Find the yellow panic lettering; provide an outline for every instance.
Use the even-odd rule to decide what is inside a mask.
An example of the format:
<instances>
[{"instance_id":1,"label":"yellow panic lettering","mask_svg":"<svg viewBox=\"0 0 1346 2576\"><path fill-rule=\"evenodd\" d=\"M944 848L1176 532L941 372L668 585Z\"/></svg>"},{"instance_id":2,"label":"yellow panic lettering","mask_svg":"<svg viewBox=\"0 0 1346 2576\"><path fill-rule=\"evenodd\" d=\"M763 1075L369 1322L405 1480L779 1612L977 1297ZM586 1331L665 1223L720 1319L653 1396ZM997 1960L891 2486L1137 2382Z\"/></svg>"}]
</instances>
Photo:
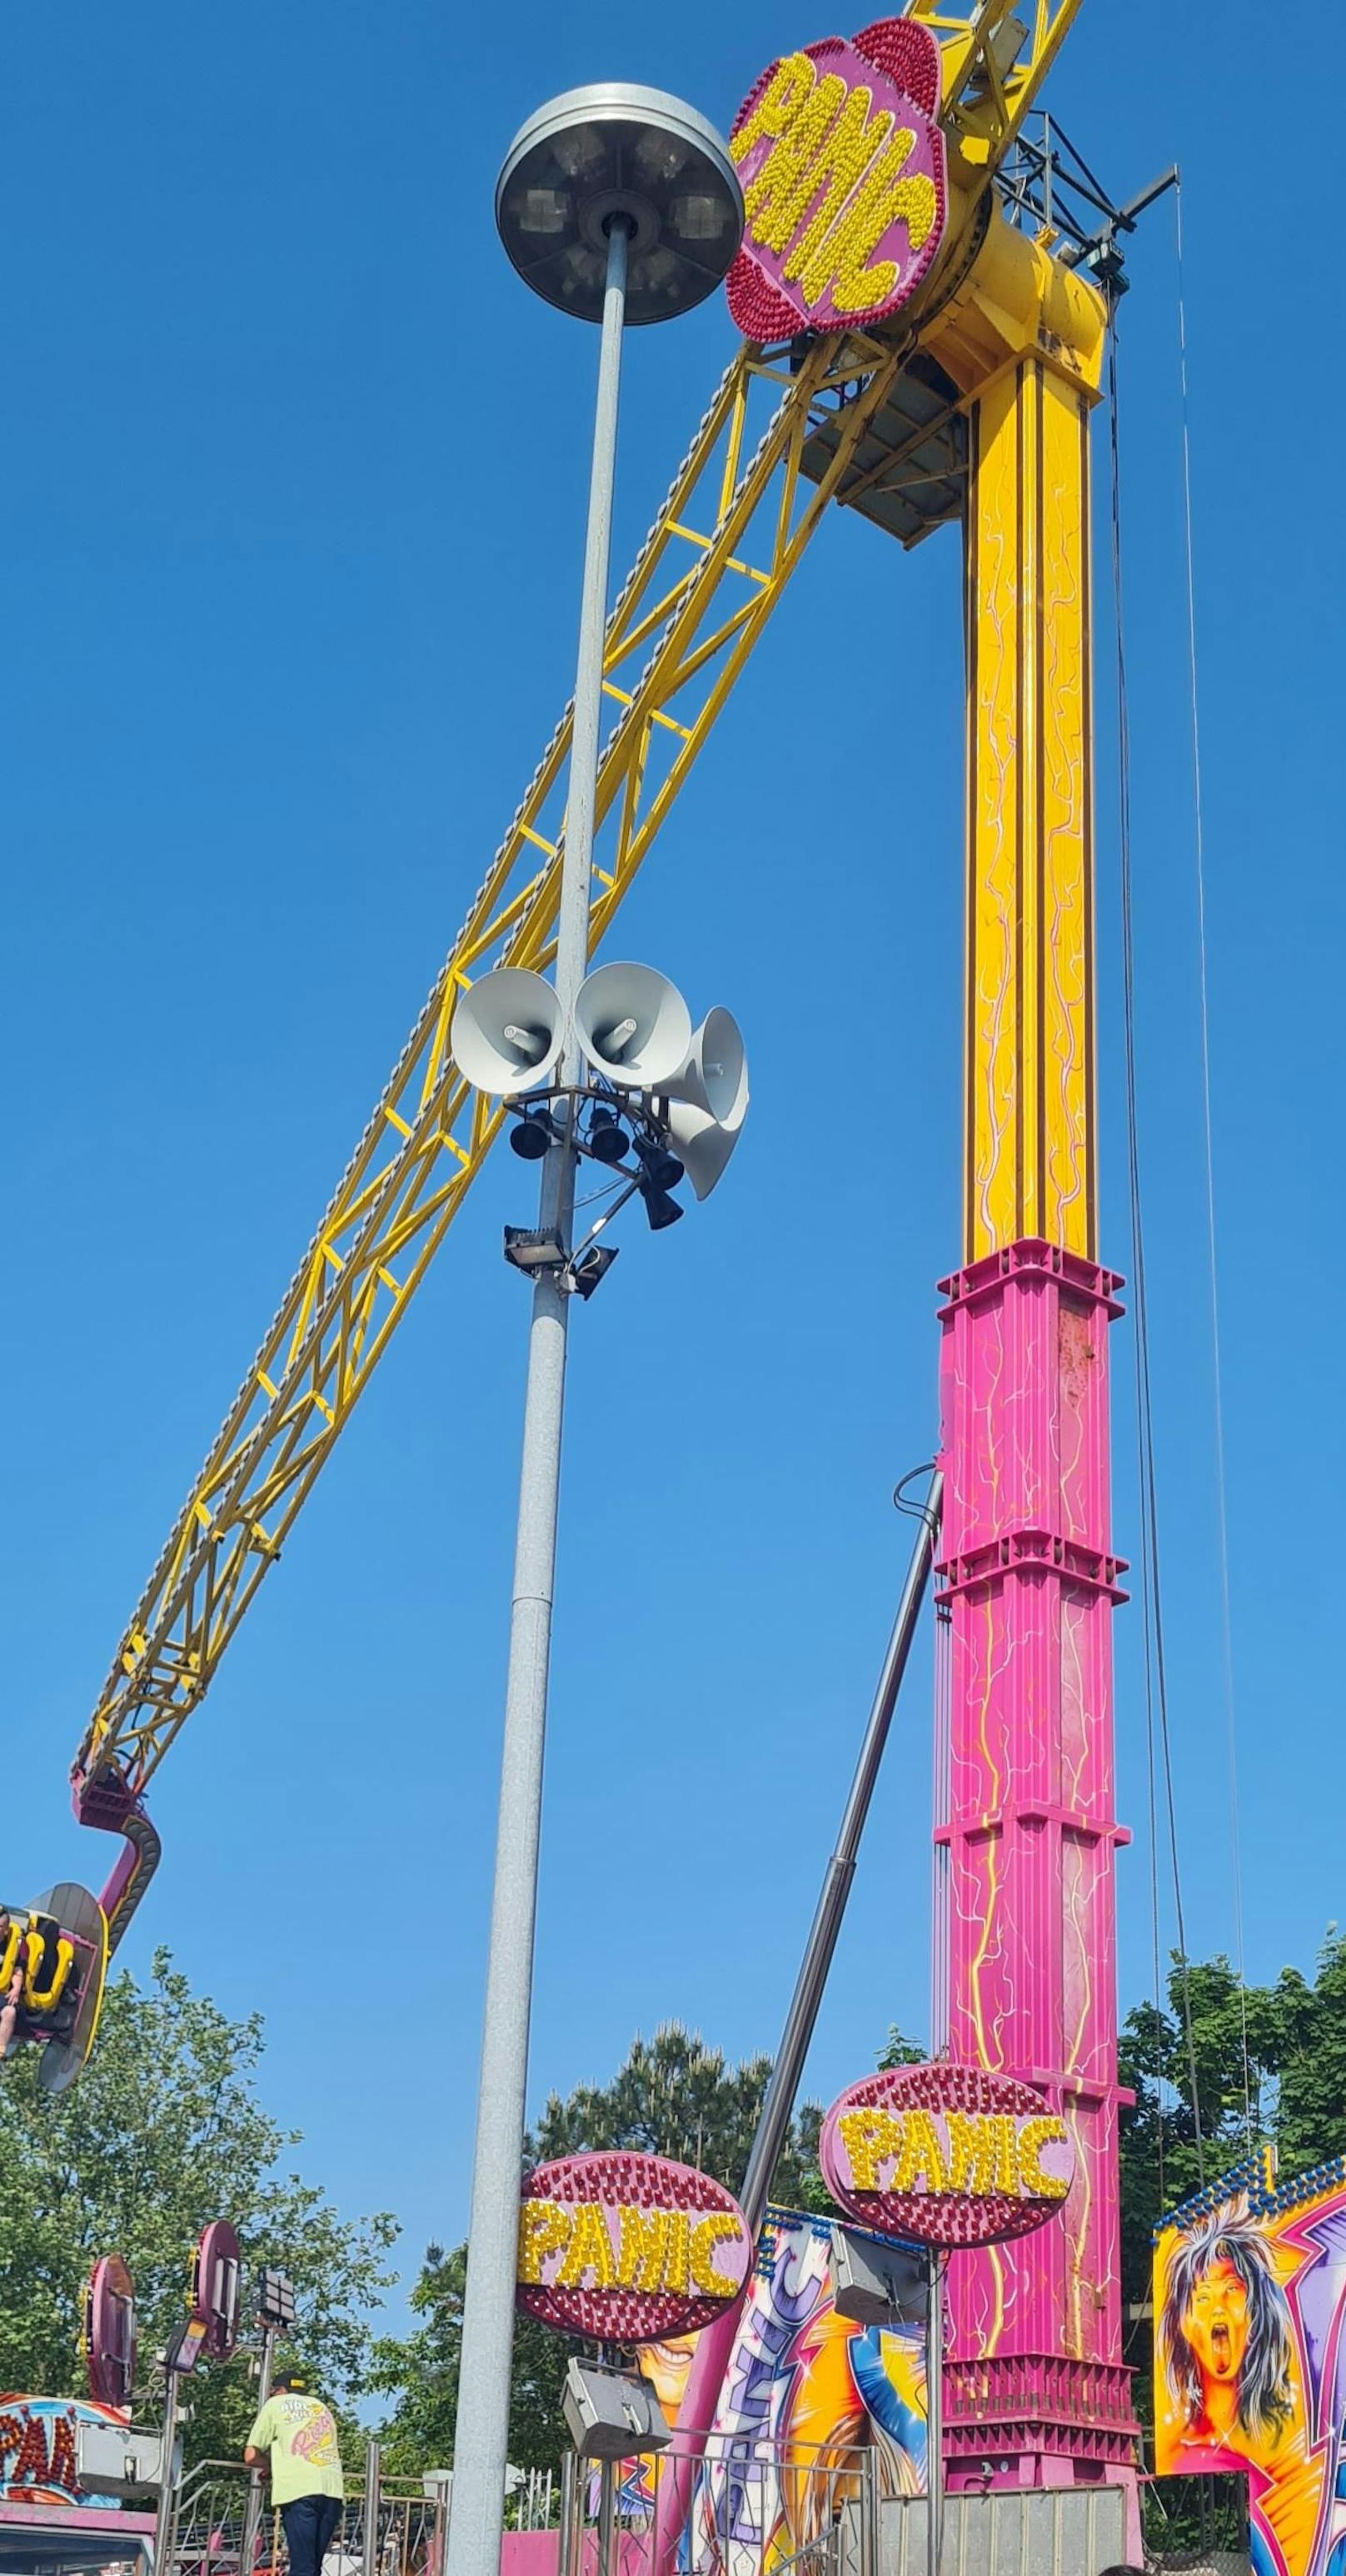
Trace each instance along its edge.
<instances>
[{"instance_id":1,"label":"yellow panic lettering","mask_svg":"<svg viewBox=\"0 0 1346 2576\"><path fill-rule=\"evenodd\" d=\"M548 2256L567 2245L573 2221L570 2212L558 2203L530 2197L521 2203L519 2232L517 2277L520 2283L533 2284L542 2282L544 2264Z\"/></svg>"},{"instance_id":2,"label":"yellow panic lettering","mask_svg":"<svg viewBox=\"0 0 1346 2576\"><path fill-rule=\"evenodd\" d=\"M791 203L796 223L803 219L820 188L826 193L790 251L782 272L786 279L802 279L805 301L812 305L825 293L834 263L826 239L847 200L894 126L893 113L884 109L871 118L872 91L860 84L849 92L841 112Z\"/></svg>"},{"instance_id":3,"label":"yellow panic lettering","mask_svg":"<svg viewBox=\"0 0 1346 2576\"><path fill-rule=\"evenodd\" d=\"M47 2012L54 2008L62 1995L73 1965L74 1953L72 1942L62 1936L56 1942L56 1958L49 1985L40 1989L35 1982L38 1964L42 1957L44 1945L40 1935L33 1931L28 1935L24 1996L27 2006L35 2012Z\"/></svg>"},{"instance_id":4,"label":"yellow panic lettering","mask_svg":"<svg viewBox=\"0 0 1346 2576\"><path fill-rule=\"evenodd\" d=\"M848 95L846 82L837 74L825 74L785 125L758 174L749 183L744 193L746 225L753 242L778 254L784 251L818 183L812 174L821 147Z\"/></svg>"},{"instance_id":5,"label":"yellow panic lettering","mask_svg":"<svg viewBox=\"0 0 1346 2576\"><path fill-rule=\"evenodd\" d=\"M899 2152L902 2140L901 2123L888 2111L876 2108L854 2110L841 2116L837 2125L850 2167L852 2186L856 2191L877 2191L880 2187L879 2168Z\"/></svg>"},{"instance_id":6,"label":"yellow panic lettering","mask_svg":"<svg viewBox=\"0 0 1346 2576\"><path fill-rule=\"evenodd\" d=\"M984 2196L995 2189L996 2137L990 2121L982 2115L951 2110L944 2115L949 2147L948 2175L949 2189Z\"/></svg>"},{"instance_id":7,"label":"yellow panic lettering","mask_svg":"<svg viewBox=\"0 0 1346 2576\"><path fill-rule=\"evenodd\" d=\"M672 2214L666 2210L622 2206L619 2213L620 2237L617 2261L617 2279L621 2287L652 2291L664 2286Z\"/></svg>"},{"instance_id":8,"label":"yellow panic lettering","mask_svg":"<svg viewBox=\"0 0 1346 2576\"><path fill-rule=\"evenodd\" d=\"M1064 2141L1068 2135L1064 2121L1058 2117L1044 2116L1026 2121L1018 2132L1017 2157L1020 2188L1028 2196L1059 2200L1067 2196L1069 2185L1067 2180L1043 2172L1040 2161L1042 2149L1048 2144Z\"/></svg>"},{"instance_id":9,"label":"yellow panic lettering","mask_svg":"<svg viewBox=\"0 0 1346 2576\"><path fill-rule=\"evenodd\" d=\"M665 2267L664 2286L671 2291L686 2294L690 2286L690 2222L686 2212L675 2211L669 2214L669 2240Z\"/></svg>"},{"instance_id":10,"label":"yellow panic lettering","mask_svg":"<svg viewBox=\"0 0 1346 2576\"><path fill-rule=\"evenodd\" d=\"M943 2192L947 2187L945 2165L933 2119L928 2111L917 2108L906 2112L903 2122L903 2139L890 2187L895 2193L911 2189L917 2174L924 2174L927 2187L931 2192Z\"/></svg>"},{"instance_id":11,"label":"yellow panic lettering","mask_svg":"<svg viewBox=\"0 0 1346 2576\"><path fill-rule=\"evenodd\" d=\"M576 2207L570 2242L556 2276L558 2283L569 2286L578 2285L586 2271L593 2271L595 2289L614 2286L616 2274L611 2243L601 2205L595 2202L583 2202Z\"/></svg>"},{"instance_id":12,"label":"yellow panic lettering","mask_svg":"<svg viewBox=\"0 0 1346 2576\"><path fill-rule=\"evenodd\" d=\"M781 60L748 119L730 138L729 151L736 165L746 158L753 145L764 136L778 137L795 112L813 90L817 78L813 62L805 53L798 52Z\"/></svg>"},{"instance_id":13,"label":"yellow panic lettering","mask_svg":"<svg viewBox=\"0 0 1346 2576\"><path fill-rule=\"evenodd\" d=\"M827 245L833 260L832 302L837 312L858 312L885 302L898 282L898 262L889 260L867 265L872 252L894 221L905 220L912 250L920 250L935 225L938 208L933 181L926 174L901 175L916 141L912 129L899 128L876 158L835 227Z\"/></svg>"},{"instance_id":14,"label":"yellow panic lettering","mask_svg":"<svg viewBox=\"0 0 1346 2576\"><path fill-rule=\"evenodd\" d=\"M716 2268L712 2257L716 2243L737 2239L739 2232L738 2222L727 2213L717 2213L700 2220L690 2233L690 2269L693 2285L701 2291L722 2296L730 2294L737 2286Z\"/></svg>"},{"instance_id":15,"label":"yellow panic lettering","mask_svg":"<svg viewBox=\"0 0 1346 2576\"><path fill-rule=\"evenodd\" d=\"M1012 2114L992 2114L987 2116L987 2125L993 2133L994 2153L994 2190L1012 2195L1017 2190L1017 2149L1016 2124Z\"/></svg>"}]
</instances>

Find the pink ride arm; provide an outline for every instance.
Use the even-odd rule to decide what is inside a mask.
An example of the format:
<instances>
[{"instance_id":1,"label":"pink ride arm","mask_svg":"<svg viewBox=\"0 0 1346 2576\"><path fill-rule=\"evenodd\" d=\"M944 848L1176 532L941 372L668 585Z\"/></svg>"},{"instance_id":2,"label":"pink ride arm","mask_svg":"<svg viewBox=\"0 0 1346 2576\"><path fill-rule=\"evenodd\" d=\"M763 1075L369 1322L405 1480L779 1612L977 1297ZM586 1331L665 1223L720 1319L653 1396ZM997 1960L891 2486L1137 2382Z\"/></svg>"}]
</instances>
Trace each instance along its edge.
<instances>
[{"instance_id":1,"label":"pink ride arm","mask_svg":"<svg viewBox=\"0 0 1346 2576\"><path fill-rule=\"evenodd\" d=\"M98 1900L107 1922L109 1956L117 1948L159 1864L162 1846L158 1831L117 1772L111 1771L89 1778L74 1774L71 1805L80 1824L123 1835L123 1846Z\"/></svg>"}]
</instances>

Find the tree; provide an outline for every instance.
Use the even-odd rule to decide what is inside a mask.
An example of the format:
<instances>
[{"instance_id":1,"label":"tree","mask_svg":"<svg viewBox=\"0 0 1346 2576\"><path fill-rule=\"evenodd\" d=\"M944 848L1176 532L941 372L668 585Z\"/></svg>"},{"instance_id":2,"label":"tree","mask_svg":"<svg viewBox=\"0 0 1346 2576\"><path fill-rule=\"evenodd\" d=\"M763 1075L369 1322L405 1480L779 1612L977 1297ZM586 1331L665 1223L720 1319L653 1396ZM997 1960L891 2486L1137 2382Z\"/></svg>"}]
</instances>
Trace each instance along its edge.
<instances>
[{"instance_id":1,"label":"tree","mask_svg":"<svg viewBox=\"0 0 1346 2576\"><path fill-rule=\"evenodd\" d=\"M1287 1966L1272 1987L1243 1986L1227 1957L1170 1966L1166 2011L1147 2001L1128 2014L1119 2043L1119 2080L1136 2092L1136 2105L1120 2115L1123 2297L1131 2308L1149 2300L1151 2232L1157 2218L1244 2156L1250 2144L1274 2143L1282 2182L1346 2150L1346 1940L1331 1927L1319 1955L1314 1983Z\"/></svg>"},{"instance_id":2,"label":"tree","mask_svg":"<svg viewBox=\"0 0 1346 2576\"><path fill-rule=\"evenodd\" d=\"M698 2167L736 2191L742 2181L772 2065L765 2055L728 2067L723 2055L679 2024L658 2027L649 2043L637 2035L624 2065L607 2086L582 2085L565 2098L552 2094L526 2143L526 2165L603 2147L661 2154ZM452 2462L467 2248L430 2247L410 2301L419 2321L409 2339L383 2339L376 2348L372 2383L398 2401L382 2435L389 2470L408 2475ZM571 2347L567 2340L527 2317L516 2321L509 2442L510 2460L520 2467L556 2467L565 2437L559 2403ZM821 2106L805 2103L793 2119L773 2177L772 2198L790 2205L831 2210L816 2165Z\"/></svg>"},{"instance_id":3,"label":"tree","mask_svg":"<svg viewBox=\"0 0 1346 2576\"><path fill-rule=\"evenodd\" d=\"M228 2216L239 2234L246 2279L263 2260L279 2265L293 2278L299 2305L296 2346L335 2399L351 2398L363 2383L369 2344L368 2312L391 2281L382 2259L399 2231L389 2214L345 2222L321 2191L278 2162L302 2137L281 2129L257 2099L255 2076L264 2045L261 2015L232 2023L209 1999L196 1995L163 1949L155 1954L147 1992L124 1972L108 1985L96 2051L75 2088L53 2101L40 2092L34 2051L9 2061L0 2081L0 2388L65 2395L83 2383L77 2352L84 2284L93 2260L114 2249L125 2255L136 2286L141 2379L183 2309L187 2264L195 2238L208 2220ZM255 2401L243 2359L194 2383L190 2456L235 2454Z\"/></svg>"},{"instance_id":4,"label":"tree","mask_svg":"<svg viewBox=\"0 0 1346 2576\"><path fill-rule=\"evenodd\" d=\"M637 2036L622 2069L607 2087L580 2086L565 2099L551 2095L529 2143L529 2163L598 2148L623 2148L665 2155L704 2170L735 2191L742 2182L771 2070L771 2059L763 2054L727 2069L723 2054L675 2022L658 2027L650 2043ZM798 2206L814 2156L822 2112L818 2105L804 2105L791 2123L772 2181L772 2198Z\"/></svg>"}]
</instances>

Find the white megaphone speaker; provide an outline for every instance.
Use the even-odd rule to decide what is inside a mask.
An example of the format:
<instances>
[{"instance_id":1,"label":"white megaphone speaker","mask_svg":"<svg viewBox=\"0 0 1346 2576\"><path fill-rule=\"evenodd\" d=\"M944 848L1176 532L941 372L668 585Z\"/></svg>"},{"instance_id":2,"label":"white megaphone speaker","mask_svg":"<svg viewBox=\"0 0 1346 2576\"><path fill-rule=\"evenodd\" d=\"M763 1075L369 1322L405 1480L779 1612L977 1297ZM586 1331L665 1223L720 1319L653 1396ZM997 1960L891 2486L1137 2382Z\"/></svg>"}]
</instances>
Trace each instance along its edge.
<instances>
[{"instance_id":1,"label":"white megaphone speaker","mask_svg":"<svg viewBox=\"0 0 1346 2576\"><path fill-rule=\"evenodd\" d=\"M565 1029L555 988L540 974L521 968L501 967L489 972L460 996L450 1031L450 1050L461 1073L475 1089L503 1099L545 1085L563 1051Z\"/></svg>"},{"instance_id":2,"label":"white megaphone speaker","mask_svg":"<svg viewBox=\"0 0 1346 2576\"><path fill-rule=\"evenodd\" d=\"M659 1092L685 1064L692 1042L690 1014L678 989L657 971L638 964L613 963L596 969L582 984L575 1008L575 1030L582 1052L595 1071L617 1086Z\"/></svg>"},{"instance_id":3,"label":"white megaphone speaker","mask_svg":"<svg viewBox=\"0 0 1346 2576\"><path fill-rule=\"evenodd\" d=\"M743 1112L732 1125L722 1123L707 1112L674 1099L667 1104L666 1122L670 1148L683 1163L684 1171L698 1201L706 1200L722 1175L742 1133ZM748 1105L744 1094L743 1113Z\"/></svg>"},{"instance_id":4,"label":"white megaphone speaker","mask_svg":"<svg viewBox=\"0 0 1346 2576\"><path fill-rule=\"evenodd\" d=\"M664 1087L669 1101L680 1101L710 1116L720 1125L736 1129L741 1125L748 1101L746 1056L741 1031L731 1012L721 1006L713 1006L694 1033L686 1062Z\"/></svg>"},{"instance_id":5,"label":"white megaphone speaker","mask_svg":"<svg viewBox=\"0 0 1346 2576\"><path fill-rule=\"evenodd\" d=\"M729 1010L715 1005L695 1032L686 1062L667 1087L667 1125L671 1148L680 1158L697 1200L705 1200L716 1185L738 1143L749 1101L747 1066L741 1031Z\"/></svg>"}]
</instances>

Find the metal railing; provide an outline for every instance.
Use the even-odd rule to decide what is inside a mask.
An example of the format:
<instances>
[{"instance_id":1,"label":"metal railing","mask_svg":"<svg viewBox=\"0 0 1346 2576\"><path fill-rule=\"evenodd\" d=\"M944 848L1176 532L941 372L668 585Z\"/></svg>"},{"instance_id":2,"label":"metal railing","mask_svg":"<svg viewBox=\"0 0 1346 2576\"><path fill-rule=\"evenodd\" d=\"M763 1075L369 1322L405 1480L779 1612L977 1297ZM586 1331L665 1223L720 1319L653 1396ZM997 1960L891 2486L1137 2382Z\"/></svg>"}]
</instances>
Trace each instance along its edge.
<instances>
[{"instance_id":1,"label":"metal railing","mask_svg":"<svg viewBox=\"0 0 1346 2576\"><path fill-rule=\"evenodd\" d=\"M714 2432L701 2436L681 2432L662 2451L596 2467L568 2456L562 2465L559 2576L655 2576L666 2555L666 2513L678 2510L673 2464L690 2456L697 2464L684 2554L691 2576L790 2576L876 2576L877 2457L867 2445L834 2452L792 2440L784 2455L765 2435Z\"/></svg>"},{"instance_id":2,"label":"metal railing","mask_svg":"<svg viewBox=\"0 0 1346 2576\"><path fill-rule=\"evenodd\" d=\"M361 2482L348 2482L341 2518L325 2559L325 2576L442 2576L448 2502L442 2485L429 2494L422 2480L376 2478L372 2488ZM206 2461L187 2473L179 2495L169 2571L155 2570L155 2576L278 2576L289 2567L281 2515L272 2507L263 2514L251 2571L239 2567L249 2472L238 2462Z\"/></svg>"}]
</instances>

